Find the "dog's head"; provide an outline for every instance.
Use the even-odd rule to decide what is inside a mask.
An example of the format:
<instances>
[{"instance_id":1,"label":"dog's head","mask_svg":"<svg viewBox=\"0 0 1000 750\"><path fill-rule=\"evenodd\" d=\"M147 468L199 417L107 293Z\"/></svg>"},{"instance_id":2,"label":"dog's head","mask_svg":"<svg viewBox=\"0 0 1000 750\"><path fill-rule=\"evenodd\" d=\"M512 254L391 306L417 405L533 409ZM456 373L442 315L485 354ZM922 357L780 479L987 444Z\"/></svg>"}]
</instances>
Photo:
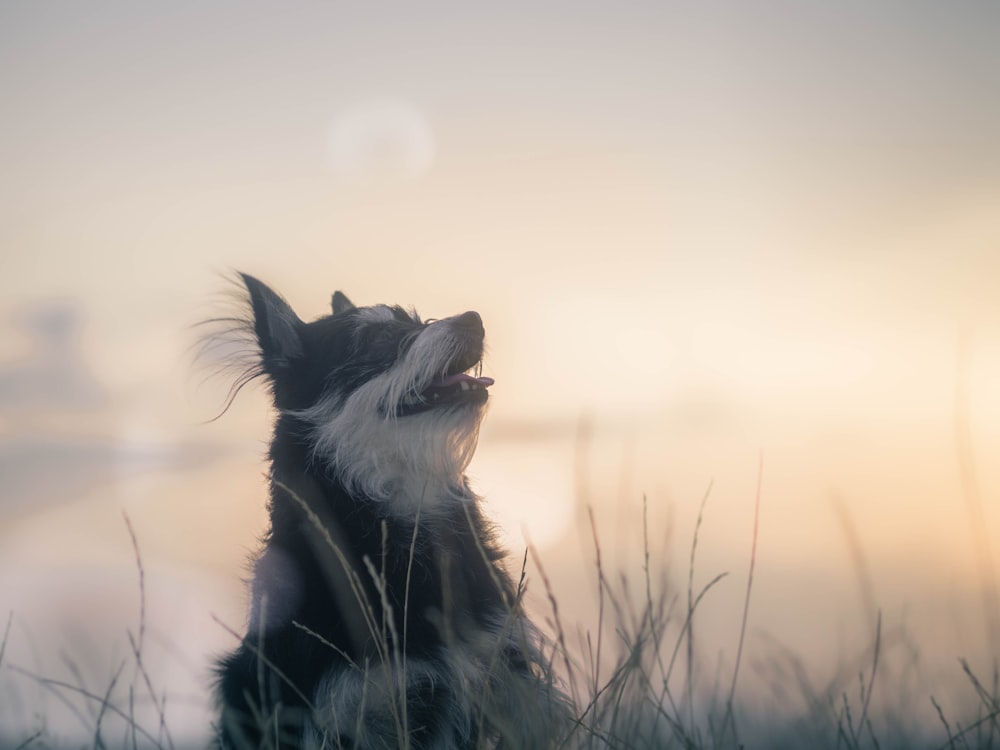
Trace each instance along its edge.
<instances>
[{"instance_id":1,"label":"dog's head","mask_svg":"<svg viewBox=\"0 0 1000 750\"><path fill-rule=\"evenodd\" d=\"M479 314L471 311L440 320L423 322L415 313L396 306L355 307L340 291L333 295L331 314L306 324L280 296L256 278L241 275L249 296L252 332L259 350L259 373L269 378L278 411L304 422L315 457L353 489L360 489L376 500L407 493L412 501L426 492L466 493L462 474L472 455L492 379L478 375L484 351L484 328Z\"/></svg>"}]
</instances>

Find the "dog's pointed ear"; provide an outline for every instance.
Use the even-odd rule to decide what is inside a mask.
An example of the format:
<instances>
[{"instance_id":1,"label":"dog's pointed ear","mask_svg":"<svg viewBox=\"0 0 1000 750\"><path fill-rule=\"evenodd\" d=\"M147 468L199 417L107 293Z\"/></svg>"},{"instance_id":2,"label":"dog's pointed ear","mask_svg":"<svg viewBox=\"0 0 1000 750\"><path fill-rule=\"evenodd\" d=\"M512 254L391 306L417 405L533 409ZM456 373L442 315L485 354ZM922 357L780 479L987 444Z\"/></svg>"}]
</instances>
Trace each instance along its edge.
<instances>
[{"instance_id":1,"label":"dog's pointed ear","mask_svg":"<svg viewBox=\"0 0 1000 750\"><path fill-rule=\"evenodd\" d=\"M241 278L247 289L253 315L253 328L259 344L265 369L271 373L288 365L289 361L301 355L302 351L301 328L304 324L284 299L269 287L254 277L240 273Z\"/></svg>"},{"instance_id":2,"label":"dog's pointed ear","mask_svg":"<svg viewBox=\"0 0 1000 750\"><path fill-rule=\"evenodd\" d=\"M356 309L356 307L341 291L336 291L332 296L331 305L332 311L334 315Z\"/></svg>"}]
</instances>

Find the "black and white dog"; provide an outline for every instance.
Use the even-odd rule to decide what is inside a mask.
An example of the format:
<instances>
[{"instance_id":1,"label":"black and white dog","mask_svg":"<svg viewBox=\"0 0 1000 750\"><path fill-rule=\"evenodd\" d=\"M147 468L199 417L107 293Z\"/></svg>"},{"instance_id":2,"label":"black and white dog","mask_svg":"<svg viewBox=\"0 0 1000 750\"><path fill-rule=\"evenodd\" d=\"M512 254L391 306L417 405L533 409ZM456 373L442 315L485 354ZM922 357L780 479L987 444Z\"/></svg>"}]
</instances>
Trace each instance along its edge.
<instances>
[{"instance_id":1,"label":"black and white dog","mask_svg":"<svg viewBox=\"0 0 1000 750\"><path fill-rule=\"evenodd\" d=\"M249 314L228 320L253 349L235 389L259 376L268 380L278 414L270 450L270 528L253 567L251 612L247 633L238 649L219 661L220 743L223 748L400 748L549 748L566 728L566 701L553 685L537 636L521 610L520 590L501 566L502 556L463 473L473 454L492 379L478 375L484 349L484 326L475 311L427 323L399 306L355 307L341 292L332 295L332 314L306 324L278 294L252 276L241 275L249 303Z\"/></svg>"}]
</instances>

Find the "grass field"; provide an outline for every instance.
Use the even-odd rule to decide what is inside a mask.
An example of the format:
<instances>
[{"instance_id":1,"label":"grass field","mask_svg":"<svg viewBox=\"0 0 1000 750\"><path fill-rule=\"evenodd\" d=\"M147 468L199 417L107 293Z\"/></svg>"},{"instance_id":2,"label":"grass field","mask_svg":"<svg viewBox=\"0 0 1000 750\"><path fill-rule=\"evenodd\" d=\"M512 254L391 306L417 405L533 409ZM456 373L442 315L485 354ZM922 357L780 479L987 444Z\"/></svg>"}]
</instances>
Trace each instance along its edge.
<instances>
[{"instance_id":1,"label":"grass field","mask_svg":"<svg viewBox=\"0 0 1000 750\"><path fill-rule=\"evenodd\" d=\"M774 643L771 657L753 664L742 663L748 612L752 606L756 529L745 588L743 619L736 644L708 644L696 637L695 614L728 573L720 571L700 588L694 586L702 511L691 537L686 580L671 580L661 556L651 552L644 505L641 564L634 570L607 570L592 511L589 516L593 566L584 578L596 581L596 612L588 623L566 623L542 556L530 547L523 560L534 587L536 617L546 633L547 654L555 675L572 700L574 718L555 746L569 748L683 748L687 750L726 748L969 749L1000 749L1000 669L996 658L990 663L971 663L956 652L955 671L963 687L938 693L919 676L920 649L901 628L887 627L878 613L868 645L830 675L809 674L805 659ZM7 616L0 651L0 722L20 713L31 716L32 729L14 734L0 723L0 749L56 747L182 749L200 734L199 745L209 740L211 728L183 726L177 716L178 703L169 686L156 684L146 669L145 580L139 543L128 523L135 549L141 611L137 630L127 630L128 648L109 677L98 685L81 665L87 655L68 651L62 657L69 679L41 674L5 657L15 612ZM73 728L51 726L44 710L30 704L32 695L43 694L75 718ZM736 657L717 660L713 671L704 669L714 653L724 651Z\"/></svg>"}]
</instances>

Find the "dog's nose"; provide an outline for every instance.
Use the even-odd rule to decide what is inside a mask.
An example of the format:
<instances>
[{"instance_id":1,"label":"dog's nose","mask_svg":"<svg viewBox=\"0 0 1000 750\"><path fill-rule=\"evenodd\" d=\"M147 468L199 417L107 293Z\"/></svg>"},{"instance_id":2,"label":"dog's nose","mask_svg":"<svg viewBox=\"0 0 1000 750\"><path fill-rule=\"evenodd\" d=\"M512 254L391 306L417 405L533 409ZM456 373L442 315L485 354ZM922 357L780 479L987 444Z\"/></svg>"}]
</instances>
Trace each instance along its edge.
<instances>
[{"instance_id":1,"label":"dog's nose","mask_svg":"<svg viewBox=\"0 0 1000 750\"><path fill-rule=\"evenodd\" d=\"M480 315L474 311L468 311L455 318L454 325L471 333L476 334L481 337L485 334L484 327Z\"/></svg>"}]
</instances>

